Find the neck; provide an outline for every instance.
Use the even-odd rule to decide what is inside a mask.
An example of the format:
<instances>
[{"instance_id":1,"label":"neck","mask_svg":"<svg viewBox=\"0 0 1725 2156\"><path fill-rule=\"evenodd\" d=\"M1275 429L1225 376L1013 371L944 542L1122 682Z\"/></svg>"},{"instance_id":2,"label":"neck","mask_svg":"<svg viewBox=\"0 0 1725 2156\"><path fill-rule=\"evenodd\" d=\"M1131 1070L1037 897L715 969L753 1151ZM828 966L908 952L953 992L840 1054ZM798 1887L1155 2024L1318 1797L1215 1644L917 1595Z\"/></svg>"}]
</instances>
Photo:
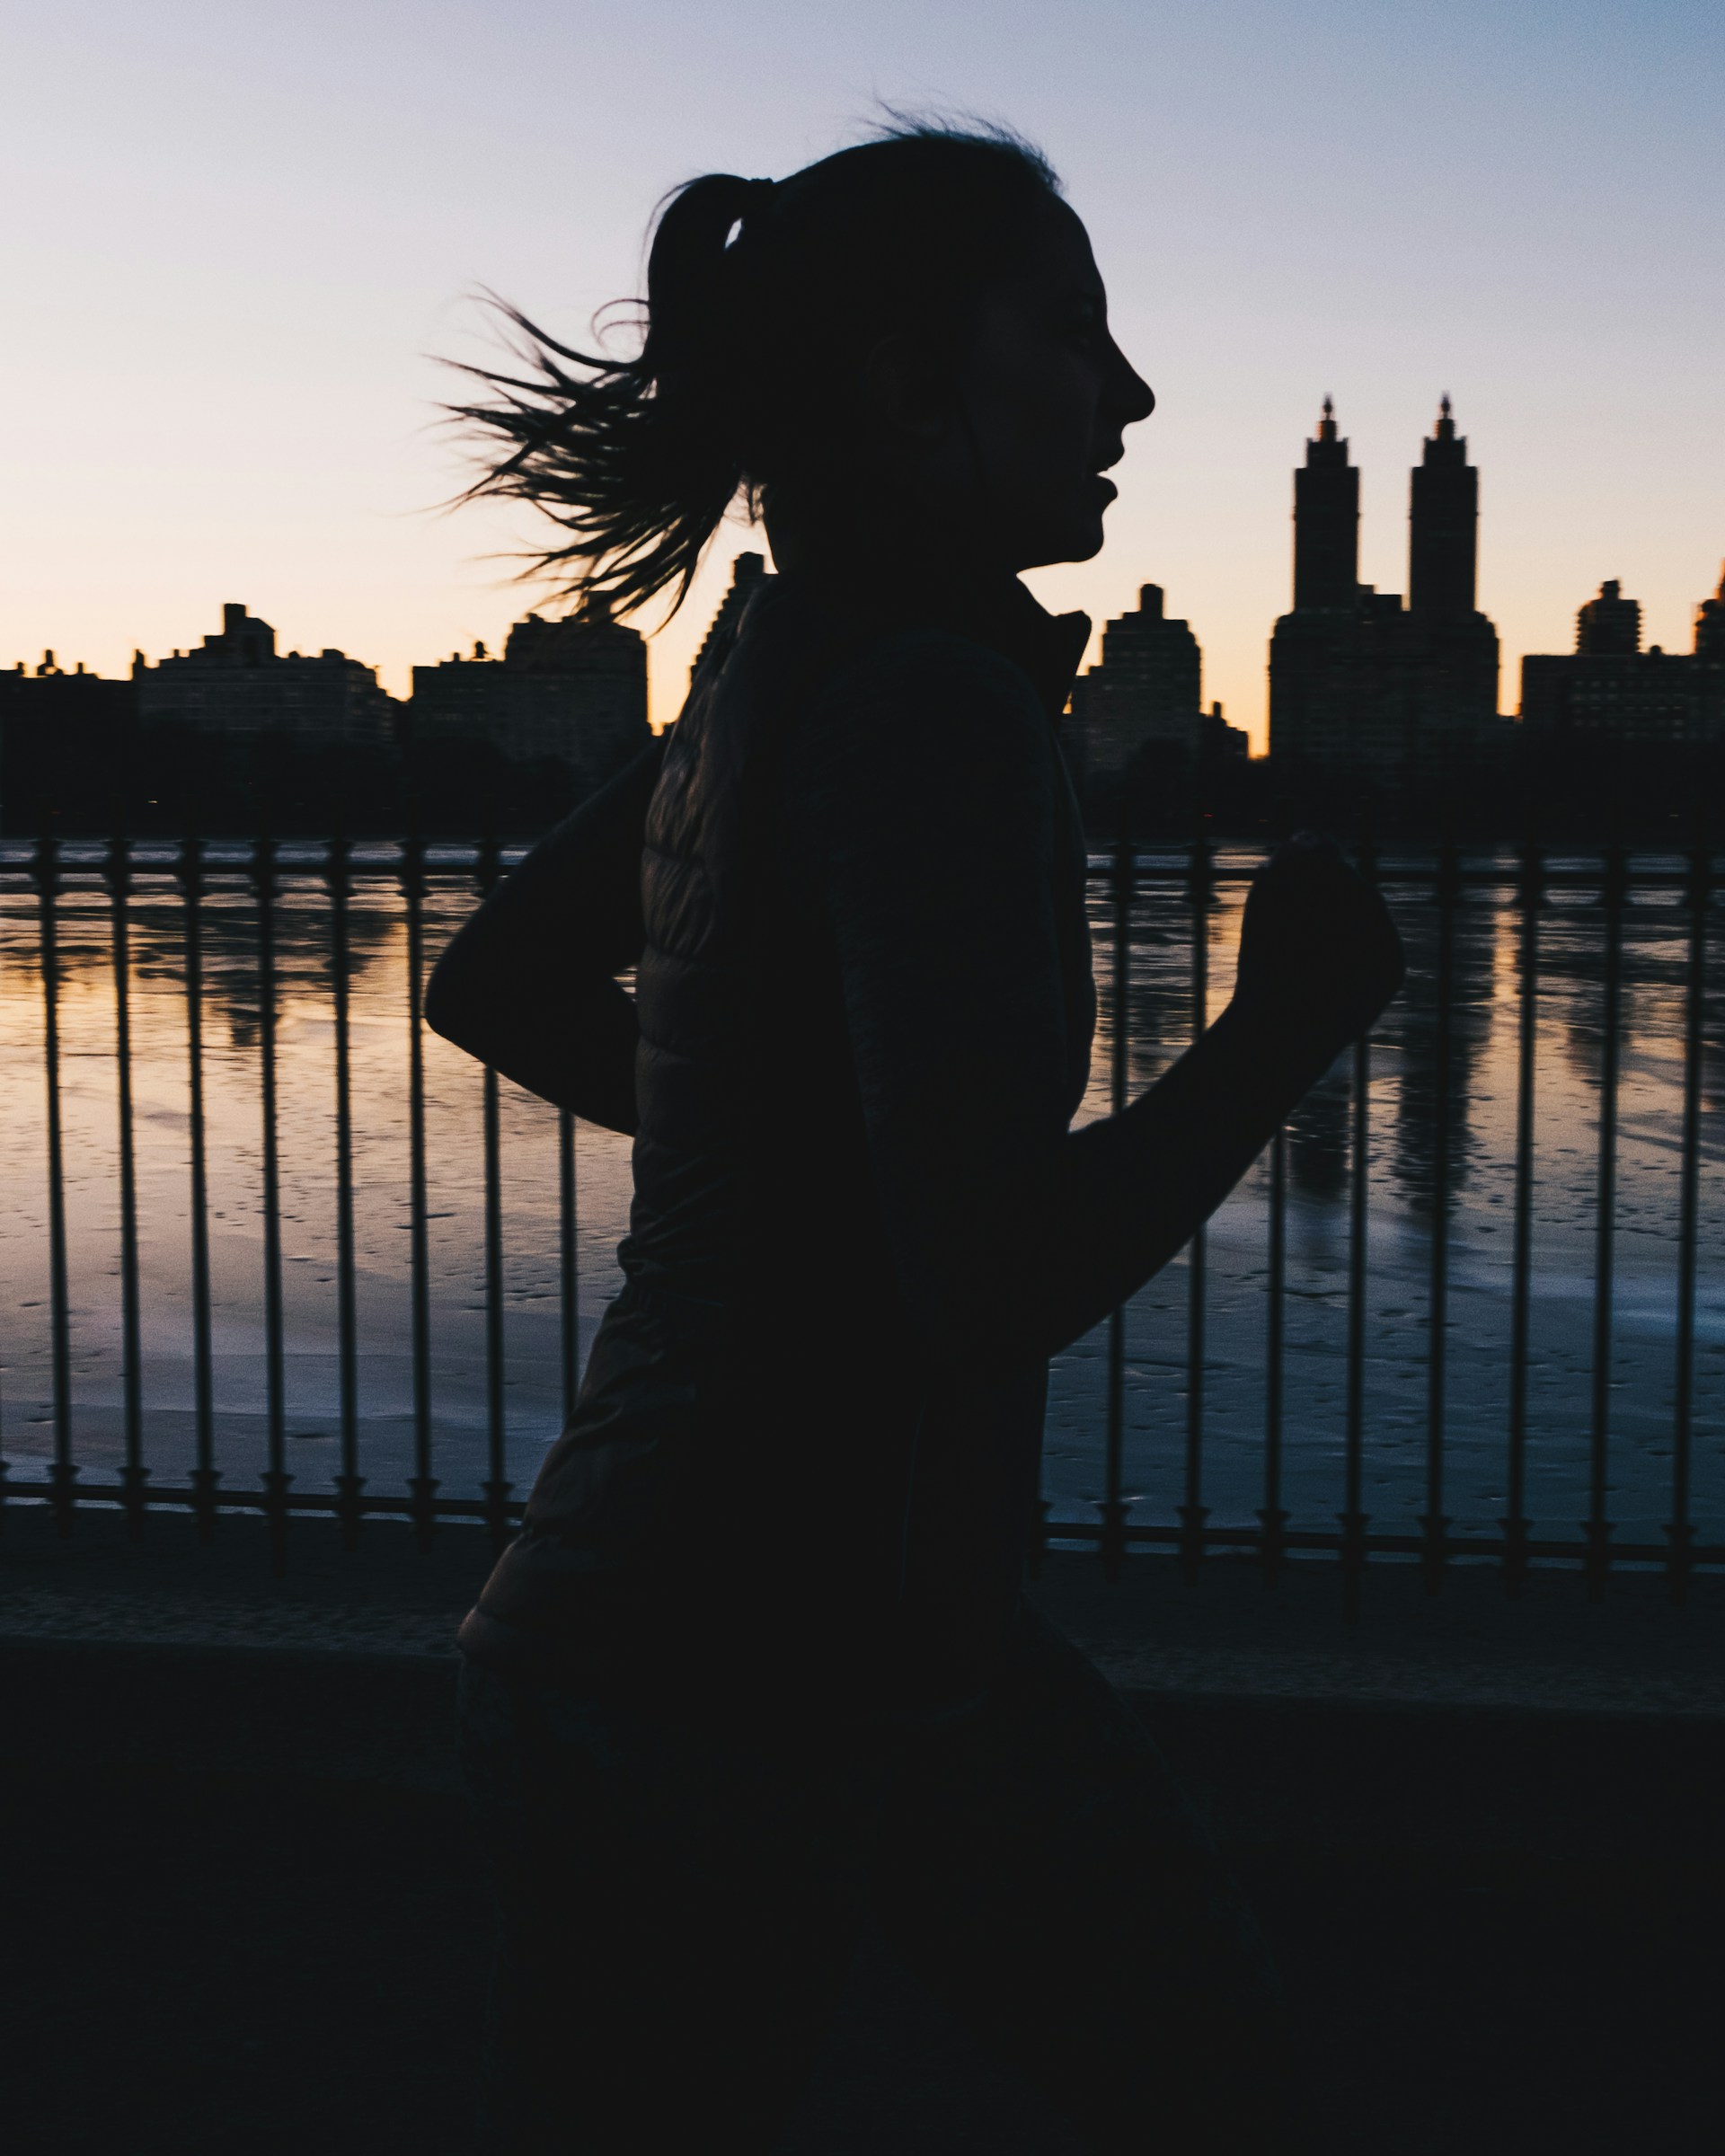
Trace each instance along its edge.
<instances>
[{"instance_id":1,"label":"neck","mask_svg":"<svg viewBox=\"0 0 1725 2156\"><path fill-rule=\"evenodd\" d=\"M769 496L762 516L776 570L833 588L874 586L885 581L914 588L974 588L1007 581L1017 573L1009 563L993 558L973 533L959 534L948 519L918 511L913 500L894 494L901 513L891 519L853 504L843 513Z\"/></svg>"}]
</instances>

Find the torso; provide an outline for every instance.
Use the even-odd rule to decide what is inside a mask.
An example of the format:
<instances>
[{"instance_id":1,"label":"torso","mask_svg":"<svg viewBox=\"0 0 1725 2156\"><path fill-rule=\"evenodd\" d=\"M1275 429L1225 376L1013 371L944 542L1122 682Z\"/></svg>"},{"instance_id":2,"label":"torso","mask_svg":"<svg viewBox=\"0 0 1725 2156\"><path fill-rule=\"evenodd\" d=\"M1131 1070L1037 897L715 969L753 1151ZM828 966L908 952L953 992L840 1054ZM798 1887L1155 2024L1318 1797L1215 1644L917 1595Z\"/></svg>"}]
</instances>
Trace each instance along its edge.
<instances>
[{"instance_id":1,"label":"torso","mask_svg":"<svg viewBox=\"0 0 1725 2156\"><path fill-rule=\"evenodd\" d=\"M602 1666L638 1667L642 1655L689 1669L712 1648L730 1668L817 1652L828 1679L840 1666L866 1685L957 1682L1012 1604L1035 1496L1045 1372L979 1373L959 1393L920 1367L881 1232L829 923L811 899L782 778L781 740L858 641L858 630L768 583L751 605L723 671L710 671L677 728L650 814L642 884L647 944L637 973L639 1135L624 1287L599 1330L576 1412L535 1486L525 1539L507 1555L481 1605L508 1623L546 1626ZM1083 906L1083 843L1057 749L1048 764L1063 844L1057 853L1073 1109L1083 1089L1093 1006ZM933 1534L951 1593L907 1595L907 1543ZM942 1458L989 1461L993 1489L942 1487Z\"/></svg>"}]
</instances>

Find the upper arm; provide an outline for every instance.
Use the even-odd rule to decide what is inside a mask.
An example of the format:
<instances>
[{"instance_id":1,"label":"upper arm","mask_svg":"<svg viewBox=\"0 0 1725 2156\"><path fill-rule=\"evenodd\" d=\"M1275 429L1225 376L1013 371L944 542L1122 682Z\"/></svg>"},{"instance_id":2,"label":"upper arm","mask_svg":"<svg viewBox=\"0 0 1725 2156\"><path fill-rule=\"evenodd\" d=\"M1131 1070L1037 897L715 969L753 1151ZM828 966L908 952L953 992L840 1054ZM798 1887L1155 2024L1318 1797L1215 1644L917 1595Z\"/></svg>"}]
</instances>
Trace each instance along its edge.
<instances>
[{"instance_id":1,"label":"upper arm","mask_svg":"<svg viewBox=\"0 0 1725 2156\"><path fill-rule=\"evenodd\" d=\"M634 1056L638 1032L633 1003L614 976L635 962L641 945L641 861L647 809L657 781L662 748L657 744L541 842L469 918L441 956L428 985L424 1012L430 1028L535 1093L607 1127L632 1132L635 1126Z\"/></svg>"},{"instance_id":2,"label":"upper arm","mask_svg":"<svg viewBox=\"0 0 1725 2156\"><path fill-rule=\"evenodd\" d=\"M662 743L657 742L544 838L469 917L438 959L427 988L426 1014L434 1029L483 1055L470 1036L487 1028L504 994L515 995L524 975L553 981L614 976L636 962L641 944L640 867L646 816L662 759Z\"/></svg>"},{"instance_id":3,"label":"upper arm","mask_svg":"<svg viewBox=\"0 0 1725 2156\"><path fill-rule=\"evenodd\" d=\"M801 839L830 924L878 1198L889 1247L912 1316L931 1345L959 1346L1030 1227L1036 1189L1064 1133L1066 1078L1065 1007L1052 887L1057 777L1048 722L1018 668L957 639L923 638L839 679L795 731L789 766Z\"/></svg>"}]
</instances>

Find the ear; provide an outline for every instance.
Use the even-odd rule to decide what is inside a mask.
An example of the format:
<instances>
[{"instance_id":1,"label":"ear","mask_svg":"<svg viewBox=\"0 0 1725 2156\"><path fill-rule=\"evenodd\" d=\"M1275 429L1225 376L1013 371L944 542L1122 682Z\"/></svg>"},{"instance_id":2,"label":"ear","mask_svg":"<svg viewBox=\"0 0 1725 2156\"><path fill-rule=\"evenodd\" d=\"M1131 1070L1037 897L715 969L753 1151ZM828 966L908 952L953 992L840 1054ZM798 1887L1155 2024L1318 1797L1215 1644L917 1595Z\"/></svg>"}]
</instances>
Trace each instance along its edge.
<instances>
[{"instance_id":1,"label":"ear","mask_svg":"<svg viewBox=\"0 0 1725 2156\"><path fill-rule=\"evenodd\" d=\"M927 443L938 440L951 424L953 404L953 386L951 367L927 341L909 333L897 333L879 340L865 356L861 371L861 390L866 410L882 431L903 440Z\"/></svg>"}]
</instances>

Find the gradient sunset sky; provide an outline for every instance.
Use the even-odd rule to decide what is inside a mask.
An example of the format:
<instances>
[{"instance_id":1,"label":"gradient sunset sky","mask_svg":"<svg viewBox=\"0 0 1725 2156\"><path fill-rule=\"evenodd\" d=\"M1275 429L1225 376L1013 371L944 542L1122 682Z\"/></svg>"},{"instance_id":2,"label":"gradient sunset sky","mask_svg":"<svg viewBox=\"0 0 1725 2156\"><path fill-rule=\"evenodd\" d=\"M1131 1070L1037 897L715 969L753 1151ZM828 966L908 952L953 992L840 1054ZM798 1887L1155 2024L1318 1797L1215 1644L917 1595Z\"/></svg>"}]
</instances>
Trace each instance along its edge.
<instances>
[{"instance_id":1,"label":"gradient sunset sky","mask_svg":"<svg viewBox=\"0 0 1725 2156\"><path fill-rule=\"evenodd\" d=\"M490 285L578 342L600 304L637 289L645 219L667 187L709 168L780 176L865 129L879 102L1000 117L1043 145L1092 231L1122 342L1159 394L1155 418L1132 433L1103 555L1031 579L1044 599L1107 617L1154 579L1203 643L1206 689L1263 745L1267 635L1289 597L1291 472L1328 391L1363 472L1363 577L1405 591L1407 471L1446 390L1482 474L1481 600L1504 640L1501 708L1513 709L1520 654L1570 648L1575 607L1611 576L1643 603L1648 640L1682 649L1725 555L1725 13L1718 0L1465 0L1445 8L1386 0L1092 0L823 4L821 0L59 0L0 26L3 308L0 343L0 664L56 653L108 674L197 641L235 598L276 624L281 649L341 646L404 694L409 666L501 637L527 603L495 559L526 527L498 512L433 515L461 468L432 418L446 386L434 358L487 349L473 290ZM759 539L727 530L687 609L653 645L655 718L671 717L732 552Z\"/></svg>"}]
</instances>

